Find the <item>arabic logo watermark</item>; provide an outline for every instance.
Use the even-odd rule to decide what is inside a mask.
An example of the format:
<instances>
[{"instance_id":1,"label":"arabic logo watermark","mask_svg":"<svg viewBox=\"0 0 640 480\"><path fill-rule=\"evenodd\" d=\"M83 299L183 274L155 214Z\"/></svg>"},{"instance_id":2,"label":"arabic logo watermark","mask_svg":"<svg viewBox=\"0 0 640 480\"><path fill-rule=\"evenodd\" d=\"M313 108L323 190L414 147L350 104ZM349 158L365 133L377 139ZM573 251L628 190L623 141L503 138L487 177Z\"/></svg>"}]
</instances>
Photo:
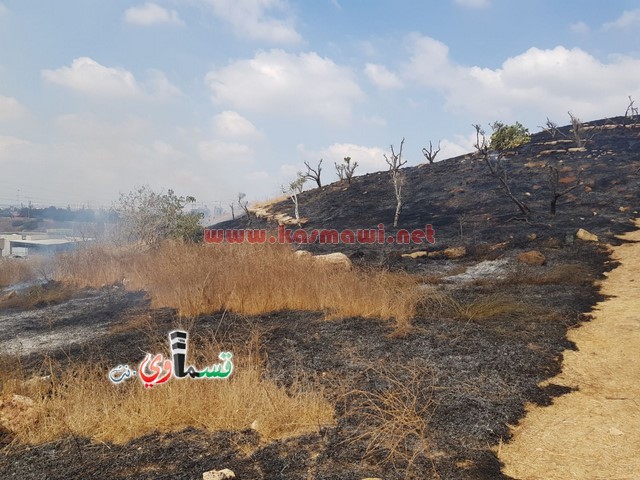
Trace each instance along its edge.
<instances>
[{"instance_id":1,"label":"arabic logo watermark","mask_svg":"<svg viewBox=\"0 0 640 480\"><path fill-rule=\"evenodd\" d=\"M148 352L145 358L140 364L137 371L130 369L129 365L118 365L109 372L108 377L112 383L117 384L134 376L140 378L146 389L162 384L173 378L182 379L186 377L193 379L227 379L233 372L232 352L221 352L218 356L221 362L210 366L201 371L190 365L186 366L188 343L188 332L180 330L176 330L169 333L169 339L171 354L171 359L164 359L162 354L153 355Z\"/></svg>"}]
</instances>

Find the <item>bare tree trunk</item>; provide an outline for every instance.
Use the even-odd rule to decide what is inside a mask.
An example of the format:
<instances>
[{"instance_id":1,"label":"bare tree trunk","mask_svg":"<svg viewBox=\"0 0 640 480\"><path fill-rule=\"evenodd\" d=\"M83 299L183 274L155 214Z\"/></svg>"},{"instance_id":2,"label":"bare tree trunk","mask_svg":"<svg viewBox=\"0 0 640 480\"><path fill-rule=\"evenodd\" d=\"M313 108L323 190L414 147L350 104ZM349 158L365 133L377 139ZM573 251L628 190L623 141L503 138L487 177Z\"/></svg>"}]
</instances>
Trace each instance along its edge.
<instances>
[{"instance_id":1,"label":"bare tree trunk","mask_svg":"<svg viewBox=\"0 0 640 480\"><path fill-rule=\"evenodd\" d=\"M552 198L550 202L550 212L552 215L556 215L557 202L560 198L578 188L582 183L580 180L580 171L574 185L570 186L564 190L560 191L558 190L559 184L559 172L556 167L550 166L549 169L549 178L550 184L552 191Z\"/></svg>"},{"instance_id":2,"label":"bare tree trunk","mask_svg":"<svg viewBox=\"0 0 640 480\"><path fill-rule=\"evenodd\" d=\"M291 198L294 204L294 213L297 224L300 226L299 205L297 193L291 193Z\"/></svg>"},{"instance_id":3,"label":"bare tree trunk","mask_svg":"<svg viewBox=\"0 0 640 480\"><path fill-rule=\"evenodd\" d=\"M489 157L489 154L484 156L485 161L489 168L492 175L499 180L503 187L505 192L510 199L516 204L521 212L525 215L529 215L531 212L528 206L516 198L511 191L506 179L506 170L504 170L504 176L501 175L496 166L494 166Z\"/></svg>"},{"instance_id":4,"label":"bare tree trunk","mask_svg":"<svg viewBox=\"0 0 640 480\"><path fill-rule=\"evenodd\" d=\"M396 198L396 209L395 211L393 227L396 228L398 224L400 212L402 207L402 179L399 172L396 172L393 179L394 187Z\"/></svg>"}]
</instances>

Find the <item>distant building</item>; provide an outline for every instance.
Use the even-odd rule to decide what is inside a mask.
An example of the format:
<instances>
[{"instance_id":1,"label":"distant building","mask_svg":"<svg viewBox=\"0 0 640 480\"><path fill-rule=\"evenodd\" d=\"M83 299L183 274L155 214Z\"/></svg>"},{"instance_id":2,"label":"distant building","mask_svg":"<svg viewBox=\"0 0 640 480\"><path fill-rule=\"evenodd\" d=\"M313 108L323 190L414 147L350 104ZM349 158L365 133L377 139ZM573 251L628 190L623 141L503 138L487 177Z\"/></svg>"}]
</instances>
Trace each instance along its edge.
<instances>
[{"instance_id":1,"label":"distant building","mask_svg":"<svg viewBox=\"0 0 640 480\"><path fill-rule=\"evenodd\" d=\"M67 251L76 247L79 243L87 240L82 238L67 236L61 236L39 233L0 233L0 252L2 257L14 256L25 257L32 255L47 255L62 251Z\"/></svg>"}]
</instances>

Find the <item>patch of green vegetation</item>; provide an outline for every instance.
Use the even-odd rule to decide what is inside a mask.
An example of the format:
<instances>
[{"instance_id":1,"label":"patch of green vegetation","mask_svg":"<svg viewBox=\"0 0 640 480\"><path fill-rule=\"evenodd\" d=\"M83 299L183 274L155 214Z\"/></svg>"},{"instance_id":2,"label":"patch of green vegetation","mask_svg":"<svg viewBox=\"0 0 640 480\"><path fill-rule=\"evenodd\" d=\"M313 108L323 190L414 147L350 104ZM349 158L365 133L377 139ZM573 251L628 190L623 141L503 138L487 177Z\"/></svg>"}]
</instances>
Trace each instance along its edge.
<instances>
[{"instance_id":1,"label":"patch of green vegetation","mask_svg":"<svg viewBox=\"0 0 640 480\"><path fill-rule=\"evenodd\" d=\"M531 137L528 129L518 122L512 125L507 125L501 122L497 121L492 124L493 134L491 135L490 144L492 149L499 150L504 150L518 147L529 142Z\"/></svg>"}]
</instances>

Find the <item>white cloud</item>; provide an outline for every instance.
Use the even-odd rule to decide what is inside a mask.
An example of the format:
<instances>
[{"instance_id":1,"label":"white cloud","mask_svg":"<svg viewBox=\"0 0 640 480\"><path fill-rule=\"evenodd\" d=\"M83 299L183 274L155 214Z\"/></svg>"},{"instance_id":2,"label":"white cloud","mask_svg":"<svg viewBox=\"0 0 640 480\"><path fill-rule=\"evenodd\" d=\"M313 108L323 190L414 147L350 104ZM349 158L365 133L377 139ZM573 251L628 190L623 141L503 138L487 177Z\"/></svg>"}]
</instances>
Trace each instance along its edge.
<instances>
[{"instance_id":1,"label":"white cloud","mask_svg":"<svg viewBox=\"0 0 640 480\"><path fill-rule=\"evenodd\" d=\"M298 43L303 39L294 27L294 18L290 11L290 6L286 0L205 0L216 16L228 22L232 27L237 36L258 40L282 44Z\"/></svg>"},{"instance_id":2,"label":"white cloud","mask_svg":"<svg viewBox=\"0 0 640 480\"><path fill-rule=\"evenodd\" d=\"M222 141L214 139L206 141L199 142L198 147L199 154L204 161L226 167L229 171L233 171L233 166L238 163L244 164L252 161L253 151L249 146L239 143Z\"/></svg>"},{"instance_id":3,"label":"white cloud","mask_svg":"<svg viewBox=\"0 0 640 480\"><path fill-rule=\"evenodd\" d=\"M175 10L168 10L156 4L157 3L148 2L143 5L135 7L131 7L126 10L123 17L125 22L136 25L144 26L148 26L160 24L164 24L185 25Z\"/></svg>"},{"instance_id":4,"label":"white cloud","mask_svg":"<svg viewBox=\"0 0 640 480\"><path fill-rule=\"evenodd\" d=\"M167 99L167 98L183 96L182 91L176 86L171 83L163 72L158 70L153 69L148 72L149 78L147 82L148 89L155 98Z\"/></svg>"},{"instance_id":5,"label":"white cloud","mask_svg":"<svg viewBox=\"0 0 640 480\"><path fill-rule=\"evenodd\" d=\"M269 113L275 115L294 116L299 115L325 118L334 122L343 123L350 119L352 104L363 97L363 93L353 78L353 74L350 69L336 65L331 59L320 57L316 52L296 54L291 54L278 49L267 52L259 52L253 59L236 61L225 67L208 73L205 80L211 89L213 101L218 104L229 105L235 109Z\"/></svg>"},{"instance_id":6,"label":"white cloud","mask_svg":"<svg viewBox=\"0 0 640 480\"><path fill-rule=\"evenodd\" d=\"M141 94L140 88L133 74L121 68L106 67L87 57L81 57L73 60L71 67L62 67L56 70L43 70L42 75L48 81L86 94L110 97L133 97Z\"/></svg>"},{"instance_id":7,"label":"white cloud","mask_svg":"<svg viewBox=\"0 0 640 480\"><path fill-rule=\"evenodd\" d=\"M640 59L620 55L604 63L581 49L575 48L570 50L562 46L546 50L532 48L521 54L507 59L497 69L458 65L450 59L447 46L431 38L413 35L412 40L412 55L405 71L406 77L422 85L443 92L448 109L467 111L479 116L507 119L517 116L536 114L537 119L547 116L566 117L566 111L570 110L585 119L612 115L621 112L626 95L640 96L640 86L637 81L640 76Z\"/></svg>"},{"instance_id":8,"label":"white cloud","mask_svg":"<svg viewBox=\"0 0 640 480\"><path fill-rule=\"evenodd\" d=\"M443 139L440 144L441 149L436 160L439 161L469 153L475 150L474 146L473 146L476 140L475 132L465 135L454 135L453 140Z\"/></svg>"},{"instance_id":9,"label":"white cloud","mask_svg":"<svg viewBox=\"0 0 640 480\"><path fill-rule=\"evenodd\" d=\"M608 31L614 29L619 30L623 30L631 28L640 26L640 9L624 11L620 17L614 21L610 22L603 23L603 30Z\"/></svg>"},{"instance_id":10,"label":"white cloud","mask_svg":"<svg viewBox=\"0 0 640 480\"><path fill-rule=\"evenodd\" d=\"M389 153L378 147L371 147L347 143L335 143L317 151L307 150L304 145L298 145L298 150L305 160L310 160L312 165L317 162L319 158L323 158L323 168L335 175L334 163L342 164L344 157L351 157L352 162L358 162L358 166L355 172L355 176L387 169L388 167L384 159L384 154Z\"/></svg>"},{"instance_id":11,"label":"white cloud","mask_svg":"<svg viewBox=\"0 0 640 480\"><path fill-rule=\"evenodd\" d=\"M142 139L151 135L153 129L147 122L139 118L131 116L112 121L98 117L94 114L83 114L69 113L57 116L54 120L54 125L58 129L57 133L63 138L67 138L73 141L81 140L84 141L99 142L101 145L106 146L115 141L126 140Z\"/></svg>"},{"instance_id":12,"label":"white cloud","mask_svg":"<svg viewBox=\"0 0 640 480\"><path fill-rule=\"evenodd\" d=\"M283 178L283 182L292 181L297 178L297 174L303 170L304 168L299 165L285 164L280 166L280 174ZM324 160L323 165L324 167Z\"/></svg>"},{"instance_id":13,"label":"white cloud","mask_svg":"<svg viewBox=\"0 0 640 480\"><path fill-rule=\"evenodd\" d=\"M0 122L11 121L19 120L24 118L28 115L28 111L19 101L14 98L0 95Z\"/></svg>"},{"instance_id":14,"label":"white cloud","mask_svg":"<svg viewBox=\"0 0 640 480\"><path fill-rule=\"evenodd\" d=\"M190 194L212 207L220 200L237 198L237 191L244 191L251 197L268 194L279 181L255 172L261 170L269 172L271 167L261 155L259 168L254 150L241 139L219 139L211 136L211 132L194 127L178 129L171 127L167 128L144 112L144 103L138 110L134 104L125 115L98 108L94 113L68 113L58 116L45 127L51 134L52 141L22 140L22 135L0 137L0 162L3 179L22 179L25 171L29 171L29 185L21 186L21 197L29 198L39 205L57 204L77 206L91 202L93 206L109 206L118 196L118 192L130 192L136 185L149 184L154 190L172 188L180 195Z\"/></svg>"},{"instance_id":15,"label":"white cloud","mask_svg":"<svg viewBox=\"0 0 640 480\"><path fill-rule=\"evenodd\" d=\"M213 122L213 127L215 135L227 138L259 138L263 136L253 124L247 119L235 111L224 111L214 117Z\"/></svg>"},{"instance_id":16,"label":"white cloud","mask_svg":"<svg viewBox=\"0 0 640 480\"><path fill-rule=\"evenodd\" d=\"M570 30L574 33L580 34L584 34L589 33L590 29L590 28L586 23L582 21L577 22L570 25Z\"/></svg>"},{"instance_id":17,"label":"white cloud","mask_svg":"<svg viewBox=\"0 0 640 480\"><path fill-rule=\"evenodd\" d=\"M0 3L0 15L1 15L7 12L8 10L4 4Z\"/></svg>"},{"instance_id":18,"label":"white cloud","mask_svg":"<svg viewBox=\"0 0 640 480\"><path fill-rule=\"evenodd\" d=\"M387 120L383 117L378 115L369 115L371 116L367 116L363 117L363 121L368 124L373 126L380 127L386 127L388 123L387 124Z\"/></svg>"},{"instance_id":19,"label":"white cloud","mask_svg":"<svg viewBox=\"0 0 640 480\"><path fill-rule=\"evenodd\" d=\"M29 142L25 140L12 136L4 136L0 135L0 159L5 155L2 154L8 153L12 153L13 149L26 145L29 145Z\"/></svg>"},{"instance_id":20,"label":"white cloud","mask_svg":"<svg viewBox=\"0 0 640 480\"><path fill-rule=\"evenodd\" d=\"M165 98L182 94L178 88L169 82L164 73L156 70L149 71L149 79L144 89L131 72L119 67L106 67L88 57L81 57L74 60L69 67L65 66L55 70L43 70L42 75L44 79L54 84L62 86L81 93L98 97L113 98Z\"/></svg>"},{"instance_id":21,"label":"white cloud","mask_svg":"<svg viewBox=\"0 0 640 480\"><path fill-rule=\"evenodd\" d=\"M467 8L473 8L475 9L486 8L490 6L491 2L490 0L453 0L458 5Z\"/></svg>"},{"instance_id":22,"label":"white cloud","mask_svg":"<svg viewBox=\"0 0 640 480\"><path fill-rule=\"evenodd\" d=\"M372 42L367 40L357 42L356 46L361 53L367 57L371 58L377 56L378 52L376 48Z\"/></svg>"},{"instance_id":23,"label":"white cloud","mask_svg":"<svg viewBox=\"0 0 640 480\"><path fill-rule=\"evenodd\" d=\"M401 88L403 84L399 77L394 73L388 70L385 66L371 63L367 63L364 70L365 74L373 84L382 89L390 89Z\"/></svg>"}]
</instances>

